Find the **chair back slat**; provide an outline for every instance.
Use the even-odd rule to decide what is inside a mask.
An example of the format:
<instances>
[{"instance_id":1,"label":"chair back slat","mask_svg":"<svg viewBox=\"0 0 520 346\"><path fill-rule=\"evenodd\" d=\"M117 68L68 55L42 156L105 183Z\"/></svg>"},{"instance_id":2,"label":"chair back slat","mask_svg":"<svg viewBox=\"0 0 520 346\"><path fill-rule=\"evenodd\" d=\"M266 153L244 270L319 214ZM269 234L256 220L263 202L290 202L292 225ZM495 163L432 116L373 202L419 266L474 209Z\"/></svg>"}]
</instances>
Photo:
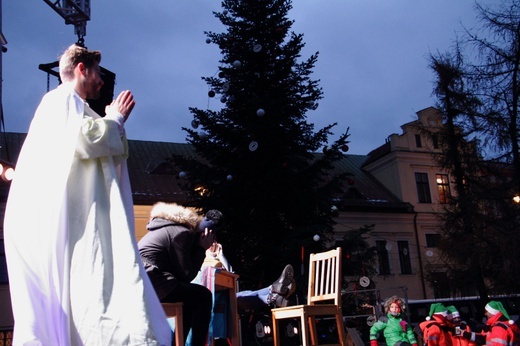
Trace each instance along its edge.
<instances>
[{"instance_id":1,"label":"chair back slat","mask_svg":"<svg viewBox=\"0 0 520 346\"><path fill-rule=\"evenodd\" d=\"M310 255L309 264L309 274L308 297L307 304L312 305L322 303L332 303L340 306L341 302L341 248L339 248L325 252Z\"/></svg>"}]
</instances>

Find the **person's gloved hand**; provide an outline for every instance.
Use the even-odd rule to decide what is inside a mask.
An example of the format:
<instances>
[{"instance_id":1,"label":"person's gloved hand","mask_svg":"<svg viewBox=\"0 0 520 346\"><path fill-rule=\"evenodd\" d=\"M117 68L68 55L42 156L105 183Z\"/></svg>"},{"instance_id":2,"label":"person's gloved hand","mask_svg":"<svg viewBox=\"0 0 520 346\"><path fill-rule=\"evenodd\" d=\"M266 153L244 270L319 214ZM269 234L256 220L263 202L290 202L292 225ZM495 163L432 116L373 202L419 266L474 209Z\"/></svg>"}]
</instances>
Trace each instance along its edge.
<instances>
[{"instance_id":1,"label":"person's gloved hand","mask_svg":"<svg viewBox=\"0 0 520 346\"><path fill-rule=\"evenodd\" d=\"M378 346L378 344L377 340L370 340L370 346Z\"/></svg>"}]
</instances>

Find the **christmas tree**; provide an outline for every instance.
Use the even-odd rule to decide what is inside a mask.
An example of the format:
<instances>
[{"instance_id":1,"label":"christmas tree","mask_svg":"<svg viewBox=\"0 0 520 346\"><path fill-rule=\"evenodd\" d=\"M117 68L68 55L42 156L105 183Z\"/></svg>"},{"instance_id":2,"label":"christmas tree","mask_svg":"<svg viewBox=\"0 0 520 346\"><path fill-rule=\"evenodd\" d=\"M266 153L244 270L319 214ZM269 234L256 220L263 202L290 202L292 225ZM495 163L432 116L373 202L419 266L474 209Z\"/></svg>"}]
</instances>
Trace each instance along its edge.
<instances>
[{"instance_id":1,"label":"christmas tree","mask_svg":"<svg viewBox=\"0 0 520 346\"><path fill-rule=\"evenodd\" d=\"M313 124L306 121L307 112L316 110L323 93L316 80L311 79L312 70L318 58L318 52L304 61L299 61L301 50L304 46L302 35L290 31L293 22L286 17L293 6L289 0L223 0L222 11L213 13L228 30L223 33L206 32L208 43L218 45L222 56L217 74L203 78L209 87L208 97L221 101L219 110L189 108L193 116L192 127L183 129L188 133L187 140L195 149L197 157L174 156L174 163L181 168L187 191L193 192L193 204L205 211L215 208L223 211L226 226L218 231L217 238L223 245L226 257L241 276L241 286L245 288L275 279L285 264L299 265L310 251L321 251L330 239L333 225L333 197L341 194L343 175L335 175L333 163L343 158L343 152L348 150L348 129L334 142L328 145L328 138L335 123L316 131Z\"/></svg>"}]
</instances>

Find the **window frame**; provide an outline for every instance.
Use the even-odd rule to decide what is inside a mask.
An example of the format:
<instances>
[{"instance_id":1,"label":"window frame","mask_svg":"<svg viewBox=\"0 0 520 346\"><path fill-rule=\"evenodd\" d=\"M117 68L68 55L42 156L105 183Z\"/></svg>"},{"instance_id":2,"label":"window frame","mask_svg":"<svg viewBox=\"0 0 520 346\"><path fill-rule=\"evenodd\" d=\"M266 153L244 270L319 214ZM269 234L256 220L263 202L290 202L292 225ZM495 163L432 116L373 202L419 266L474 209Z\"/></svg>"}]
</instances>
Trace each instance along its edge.
<instances>
[{"instance_id":1,"label":"window frame","mask_svg":"<svg viewBox=\"0 0 520 346\"><path fill-rule=\"evenodd\" d=\"M376 240L376 246L378 265L379 271L379 275L390 275L391 273L390 263L388 251L386 248L387 242L384 240Z\"/></svg>"},{"instance_id":2,"label":"window frame","mask_svg":"<svg viewBox=\"0 0 520 346\"><path fill-rule=\"evenodd\" d=\"M439 203L444 204L448 204L450 200L451 196L451 192L449 182L449 178L448 174L437 173L436 176L435 180L437 185L437 189L439 197Z\"/></svg>"},{"instance_id":3,"label":"window frame","mask_svg":"<svg viewBox=\"0 0 520 346\"><path fill-rule=\"evenodd\" d=\"M405 240L398 240L397 243L399 256L399 260L401 272L401 274L408 275L409 275L413 274L412 270L412 266L409 246L409 242Z\"/></svg>"},{"instance_id":4,"label":"window frame","mask_svg":"<svg viewBox=\"0 0 520 346\"><path fill-rule=\"evenodd\" d=\"M431 194L429 183L428 175L427 173L419 172L415 172L415 179L417 191L418 201L418 203L432 203Z\"/></svg>"}]
</instances>

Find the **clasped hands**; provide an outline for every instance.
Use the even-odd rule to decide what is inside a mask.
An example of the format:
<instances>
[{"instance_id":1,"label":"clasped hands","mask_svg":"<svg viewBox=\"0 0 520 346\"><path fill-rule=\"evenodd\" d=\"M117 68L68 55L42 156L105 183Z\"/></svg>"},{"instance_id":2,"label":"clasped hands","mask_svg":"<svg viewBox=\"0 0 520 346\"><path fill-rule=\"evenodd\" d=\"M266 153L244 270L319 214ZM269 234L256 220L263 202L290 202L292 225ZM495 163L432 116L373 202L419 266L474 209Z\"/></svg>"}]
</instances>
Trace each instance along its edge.
<instances>
[{"instance_id":1,"label":"clasped hands","mask_svg":"<svg viewBox=\"0 0 520 346\"><path fill-rule=\"evenodd\" d=\"M106 114L112 109L118 112L123 116L125 121L126 121L133 109L135 105L135 101L132 94L129 90L125 90L120 93L115 100L113 100L111 104L107 106L105 110Z\"/></svg>"}]
</instances>

